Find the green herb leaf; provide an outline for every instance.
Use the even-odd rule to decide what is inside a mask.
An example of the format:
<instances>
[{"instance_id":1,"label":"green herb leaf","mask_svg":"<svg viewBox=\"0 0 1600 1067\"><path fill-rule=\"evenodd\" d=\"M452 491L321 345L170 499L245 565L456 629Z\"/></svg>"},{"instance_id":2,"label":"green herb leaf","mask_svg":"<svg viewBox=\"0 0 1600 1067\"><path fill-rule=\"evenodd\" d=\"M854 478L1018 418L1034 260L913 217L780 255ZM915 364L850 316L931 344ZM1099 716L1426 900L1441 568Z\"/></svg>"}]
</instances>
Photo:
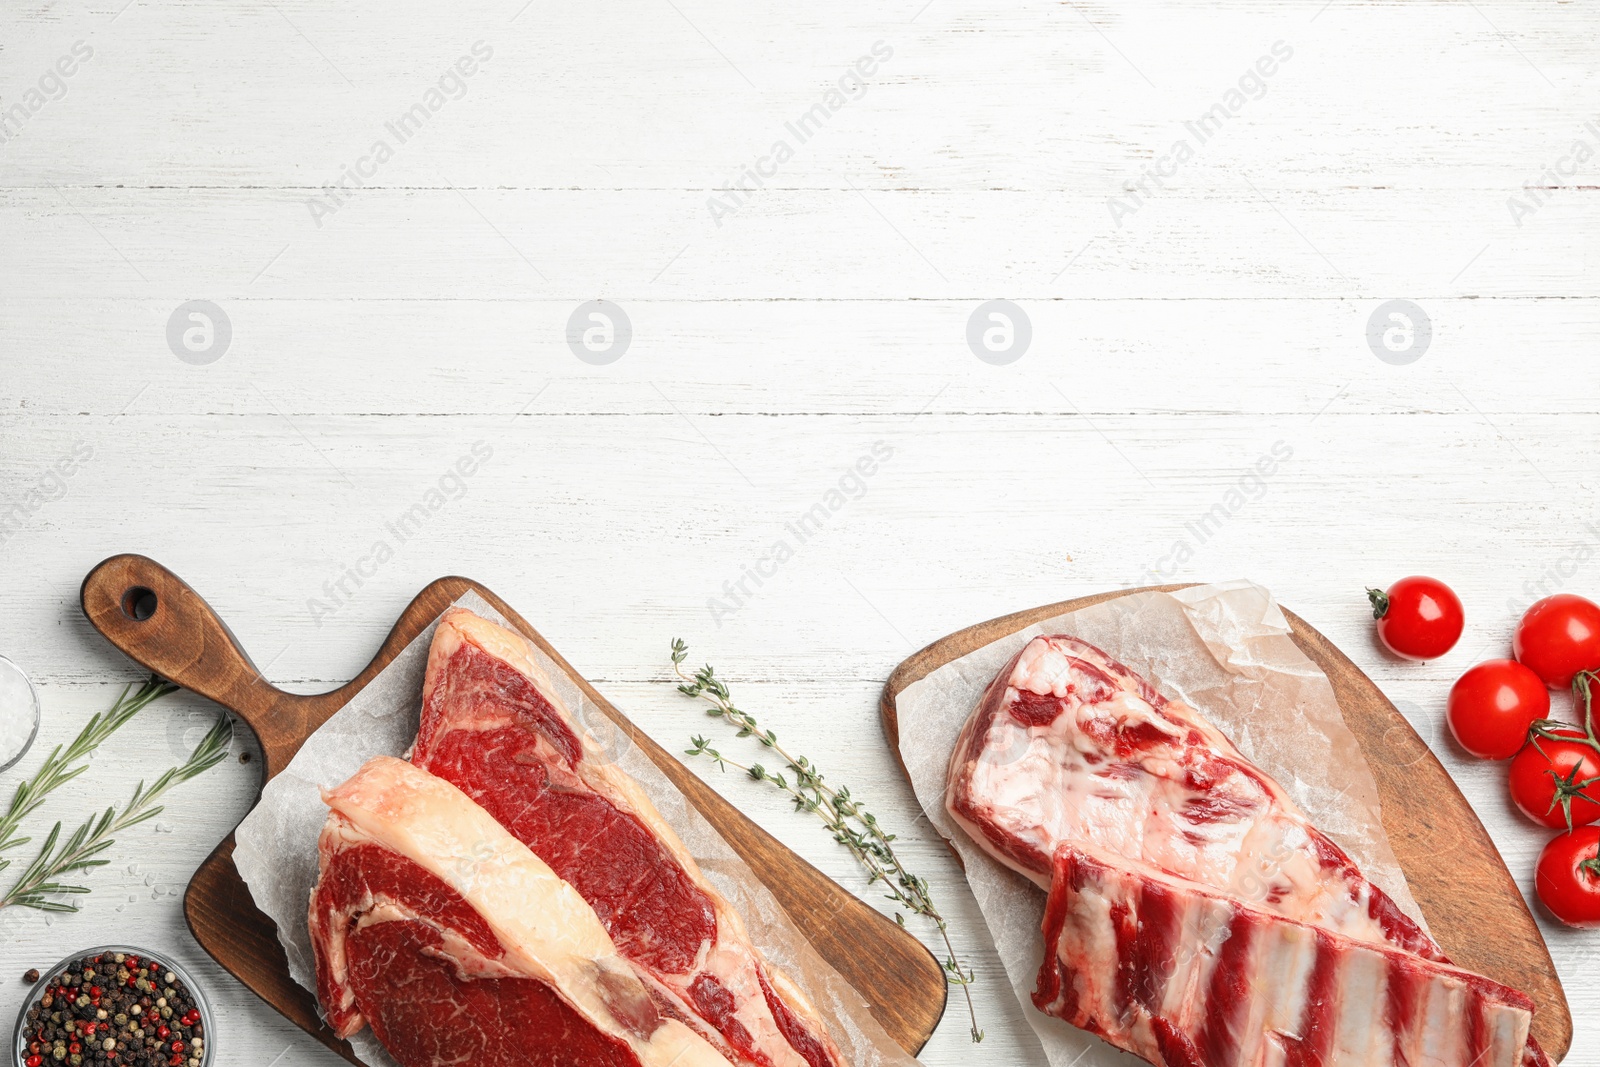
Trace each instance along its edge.
<instances>
[{"instance_id":1,"label":"green herb leaf","mask_svg":"<svg viewBox=\"0 0 1600 1067\"><path fill-rule=\"evenodd\" d=\"M20 823L43 803L47 796L75 779L90 768L85 760L106 740L151 703L177 690L178 686L152 675L136 692L129 683L106 713L94 715L72 742L64 747L58 745L31 779L19 783L7 808L0 816L0 853L30 843L31 838L14 836ZM0 871L9 866L10 861L0 858Z\"/></svg>"},{"instance_id":2,"label":"green herb leaf","mask_svg":"<svg viewBox=\"0 0 1600 1067\"><path fill-rule=\"evenodd\" d=\"M686 754L710 758L722 770L732 767L790 796L796 810L812 812L823 821L835 841L850 851L866 871L869 886L881 884L888 888L887 899L932 921L950 954L944 966L950 984L962 987L971 1020L972 1041L983 1041L969 987L976 981L975 972L962 967L956 957L946 922L935 906L926 881L907 870L893 848L897 836L883 831L876 818L860 804L846 787L832 788L811 760L786 751L774 731L763 729L754 716L735 706L727 686L716 677L712 665L705 665L691 677L681 669L689 651L682 639L673 639L671 657L679 693L707 702L706 715L726 721L740 738L751 738L782 760L793 777L793 783L781 772L771 771L761 764L740 765L710 748L705 738L695 736ZM904 927L904 916L896 911L895 920Z\"/></svg>"},{"instance_id":3,"label":"green herb leaf","mask_svg":"<svg viewBox=\"0 0 1600 1067\"><path fill-rule=\"evenodd\" d=\"M224 713L184 764L168 769L148 790L141 781L120 816L114 806L86 820L74 830L65 843L58 848L62 825L58 822L47 837L36 858L0 899L0 908L19 906L50 912L76 911L78 906L48 899L57 895L88 894L89 888L57 882L65 874L91 871L110 862L100 856L115 843L114 836L158 816L164 809L155 802L168 790L199 775L227 757L232 736L232 722Z\"/></svg>"}]
</instances>

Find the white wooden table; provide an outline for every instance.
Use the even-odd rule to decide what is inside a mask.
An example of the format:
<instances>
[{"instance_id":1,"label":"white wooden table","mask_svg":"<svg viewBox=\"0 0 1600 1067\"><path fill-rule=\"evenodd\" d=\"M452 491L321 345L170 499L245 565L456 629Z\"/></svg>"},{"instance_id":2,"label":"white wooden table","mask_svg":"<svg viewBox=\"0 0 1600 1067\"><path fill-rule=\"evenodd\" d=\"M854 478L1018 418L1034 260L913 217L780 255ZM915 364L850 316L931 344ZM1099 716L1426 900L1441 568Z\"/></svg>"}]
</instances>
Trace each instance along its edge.
<instances>
[{"instance_id":1,"label":"white wooden table","mask_svg":"<svg viewBox=\"0 0 1600 1067\"><path fill-rule=\"evenodd\" d=\"M955 1010L922 1059L937 1067L1038 1062L959 873L923 825L878 731L876 696L897 661L941 634L1010 610L1115 586L1251 576L1343 645L1406 710L1467 791L1526 891L1543 837L1509 808L1499 768L1463 760L1441 731L1448 682L1476 658L1504 649L1517 608L1556 586L1600 594L1597 197L1596 12L1530 0L1258 2L757 4L699 0L180 4L167 0L13 3L0 17L0 508L5 605L0 645L39 681L48 717L28 770L136 673L78 615L78 581L104 555L139 550L166 562L211 599L276 683L313 692L352 676L420 585L446 572L474 576L508 598L608 694L670 748L712 727L664 682L668 640L681 635L736 683L739 698L875 804L952 912L989 1038L975 1050ZM228 1065L337 1062L208 963L183 929L179 894L193 868L249 807L259 767L233 763L178 792L163 819L120 840L79 916L9 916L0 948L0 1019L22 1000L21 972L77 948L124 937L174 952L209 979ZM1400 666L1374 648L1363 589L1414 571L1450 579L1468 604L1470 633L1441 663ZM129 726L97 759L89 795L57 796L32 828L117 800L200 737L209 709L183 696ZM1597 937L1545 926L1579 1025L1570 1063L1600 1063ZM825 832L750 783L712 775L717 787L846 886L867 889ZM969 318L989 299L1013 300L1032 331L1016 361L968 348ZM596 298L627 314L632 341L616 360L566 342L568 317ZM1394 298L1420 306L1432 340L1419 360L1422 321L1381 320L1375 355L1367 321ZM820 502L825 527L800 544L785 527ZM870 478L840 481L873 448L892 451ZM1262 481L1248 473L1275 446L1292 454ZM474 448L492 453L469 479L450 472Z\"/></svg>"}]
</instances>

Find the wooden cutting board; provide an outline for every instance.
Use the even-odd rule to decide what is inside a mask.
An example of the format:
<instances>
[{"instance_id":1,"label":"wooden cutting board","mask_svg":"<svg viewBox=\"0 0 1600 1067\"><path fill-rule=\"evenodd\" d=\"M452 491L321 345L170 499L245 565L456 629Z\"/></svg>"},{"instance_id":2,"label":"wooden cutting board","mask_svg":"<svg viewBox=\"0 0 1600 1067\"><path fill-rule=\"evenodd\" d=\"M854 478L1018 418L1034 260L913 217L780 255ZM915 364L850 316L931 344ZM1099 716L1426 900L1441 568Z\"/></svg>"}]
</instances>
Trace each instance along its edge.
<instances>
[{"instance_id":1,"label":"wooden cutting board","mask_svg":"<svg viewBox=\"0 0 1600 1067\"><path fill-rule=\"evenodd\" d=\"M1553 1059L1564 1057L1571 1044L1573 1026L1566 999L1539 928L1485 829L1451 778L1404 717L1361 670L1318 631L1286 610L1295 644L1329 677L1346 721L1371 766L1381 796L1384 825L1394 851L1435 938L1457 964L1525 992L1537 1004L1533 1033ZM1042 620L1146 589L1128 589L1042 606L969 627L933 643L900 664L886 684L881 704L885 730L898 755L899 733L895 699L909 685L957 658ZM1184 586L1151 587L1168 592Z\"/></svg>"},{"instance_id":2,"label":"wooden cutting board","mask_svg":"<svg viewBox=\"0 0 1600 1067\"><path fill-rule=\"evenodd\" d=\"M480 595L567 672L628 737L648 755L755 870L813 946L862 996L887 1032L913 1056L928 1041L943 1014L948 986L940 964L917 939L839 886L753 823L634 725L587 683L529 624L491 591L463 577L445 577L428 585L404 611L372 661L350 683L325 695L303 696L282 692L265 681L223 622L194 590L161 565L141 555L120 555L104 561L85 578L81 593L82 609L96 629L137 663L231 710L256 732L265 759L263 782L282 771L308 737L367 684L454 601L470 590ZM256 908L233 863L234 839L230 834L197 870L185 897L186 918L196 939L222 966L288 1018L354 1064L351 1049L320 1022L314 997L291 979L274 924Z\"/></svg>"}]
</instances>

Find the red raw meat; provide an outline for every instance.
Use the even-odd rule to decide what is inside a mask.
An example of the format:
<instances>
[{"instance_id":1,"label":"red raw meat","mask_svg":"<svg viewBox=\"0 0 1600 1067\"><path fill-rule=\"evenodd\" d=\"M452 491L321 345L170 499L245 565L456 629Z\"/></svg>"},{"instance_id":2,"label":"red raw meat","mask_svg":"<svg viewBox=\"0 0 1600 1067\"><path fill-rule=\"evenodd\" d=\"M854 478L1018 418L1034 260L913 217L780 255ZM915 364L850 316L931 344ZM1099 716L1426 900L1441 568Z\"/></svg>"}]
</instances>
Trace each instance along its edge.
<instances>
[{"instance_id":1,"label":"red raw meat","mask_svg":"<svg viewBox=\"0 0 1600 1067\"><path fill-rule=\"evenodd\" d=\"M403 1067L453 1067L464 1064L524 1067L730 1067L730 1061L619 955L599 920L577 893L454 786L401 760L379 756L326 798L331 810L319 843L321 874L310 905L309 923L316 954L318 991L329 1025L346 1038L367 1025Z\"/></svg>"},{"instance_id":2,"label":"red raw meat","mask_svg":"<svg viewBox=\"0 0 1600 1067\"><path fill-rule=\"evenodd\" d=\"M1343 945L1361 944L1368 959L1394 949L1418 964L1449 964L1439 946L1379 888L1368 881L1350 857L1306 818L1277 782L1253 764L1195 708L1163 696L1151 684L1093 646L1069 636L1036 637L999 672L965 725L952 755L946 804L953 818L993 857L1051 892L1053 902L1068 892L1057 885L1064 853L1142 884L1153 881L1196 895L1189 908L1209 892L1259 921L1316 928ZM1149 983L1150 976L1116 977L1117 957L1085 947L1062 975L1115 989L1120 981ZM1118 1028L1101 1020L1096 1032L1166 1067L1192 1067L1145 1040L1136 1048L1117 1040ZM1044 994L1041 1006L1071 1020L1077 1014L1063 997ZM1535 1066L1549 1062L1530 1037L1523 1062ZM1462 1003L1450 1008L1462 1026L1470 1013ZM1456 1060L1413 1060L1408 1067L1424 1063L1457 1067Z\"/></svg>"},{"instance_id":3,"label":"red raw meat","mask_svg":"<svg viewBox=\"0 0 1600 1067\"><path fill-rule=\"evenodd\" d=\"M1234 1067L1241 1064L1281 1064L1285 1067L1467 1067L1517 1067L1526 1048L1533 1005L1526 996L1488 979L1384 945L1364 942L1278 916L1178 878L1114 866L1066 846L1058 849L1044 927L1047 951L1034 996L1036 1007L1166 1067Z\"/></svg>"},{"instance_id":4,"label":"red raw meat","mask_svg":"<svg viewBox=\"0 0 1600 1067\"><path fill-rule=\"evenodd\" d=\"M583 896L604 925L620 953L686 1019L736 1062L761 1067L843 1067L840 1055L813 1007L785 977L765 963L733 908L704 878L692 857L634 781L604 757L578 728L521 636L457 608L441 619L429 654L420 733L411 758L416 765L458 786Z\"/></svg>"}]
</instances>

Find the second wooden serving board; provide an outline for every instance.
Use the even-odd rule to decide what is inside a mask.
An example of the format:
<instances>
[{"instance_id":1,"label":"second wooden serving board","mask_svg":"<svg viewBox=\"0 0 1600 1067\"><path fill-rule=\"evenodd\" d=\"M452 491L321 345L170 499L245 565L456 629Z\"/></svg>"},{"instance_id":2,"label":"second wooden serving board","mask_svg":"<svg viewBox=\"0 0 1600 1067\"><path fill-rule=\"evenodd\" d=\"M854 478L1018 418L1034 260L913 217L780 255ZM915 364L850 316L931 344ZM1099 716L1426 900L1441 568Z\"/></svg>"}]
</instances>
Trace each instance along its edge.
<instances>
[{"instance_id":1,"label":"second wooden serving board","mask_svg":"<svg viewBox=\"0 0 1600 1067\"><path fill-rule=\"evenodd\" d=\"M1295 645L1328 676L1345 719L1369 763L1381 795L1383 824L1405 876L1436 940L1457 964L1525 992L1536 1004L1533 1033L1553 1059L1564 1057L1572 1042L1573 1026L1566 999L1540 930L1491 839L1460 790L1417 733L1370 679L1322 634L1286 609ZM936 641L899 665L885 686L881 709L887 733L898 754L899 734L896 699L907 686L968 653L1046 619L1146 589L1131 589L1099 594L1027 610L973 626ZM1164 585L1161 592L1184 588Z\"/></svg>"},{"instance_id":2,"label":"second wooden serving board","mask_svg":"<svg viewBox=\"0 0 1600 1067\"><path fill-rule=\"evenodd\" d=\"M406 608L373 660L348 684L329 693L306 697L285 692L268 684L206 601L174 574L147 557L123 554L104 561L84 579L81 607L94 627L137 663L233 711L255 730L265 761L263 782L283 770L309 736L350 700L459 597L471 590L488 602L563 669L635 745L640 747L758 874L811 945L861 994L876 1019L901 1047L914 1054L929 1040L943 1013L948 987L941 965L915 937L836 884L752 822L629 721L577 673L521 616L487 588L462 577L446 577L432 583ZM186 918L197 941L222 966L281 1013L351 1062L359 1062L321 1021L314 997L291 978L274 923L257 909L233 862L234 840L231 834L198 869L185 896Z\"/></svg>"}]
</instances>

